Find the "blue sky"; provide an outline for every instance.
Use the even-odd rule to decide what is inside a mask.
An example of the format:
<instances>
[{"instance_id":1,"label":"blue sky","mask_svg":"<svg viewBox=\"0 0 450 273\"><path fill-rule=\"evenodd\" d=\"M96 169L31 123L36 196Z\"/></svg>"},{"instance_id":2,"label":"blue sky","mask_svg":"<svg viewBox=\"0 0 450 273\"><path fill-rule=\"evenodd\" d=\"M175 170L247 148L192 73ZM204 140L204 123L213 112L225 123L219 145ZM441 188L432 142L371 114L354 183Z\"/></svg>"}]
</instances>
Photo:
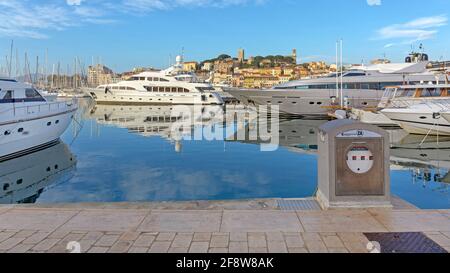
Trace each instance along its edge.
<instances>
[{"instance_id":1,"label":"blue sky","mask_svg":"<svg viewBox=\"0 0 450 273\"><path fill-rule=\"evenodd\" d=\"M117 71L125 71L137 66L152 66L162 68L168 65L170 58L180 53L183 46L187 60L203 60L225 53L235 56L238 48L243 47L248 55L290 54L292 48L297 48L302 61L321 60L333 62L335 53L335 41L340 38L344 39L345 62L358 63L385 56L395 61L401 61L411 49L411 43L417 48L421 42L434 60L450 58L450 28L448 24L448 0L339 0L136 0L118 0L114 1L98 0L0 0L0 49L1 63L5 64L12 38L22 57L26 50L33 60L37 54L43 59L47 48L49 52L49 63L60 61L64 64L72 63L76 55L89 65L93 56Z\"/></svg>"}]
</instances>

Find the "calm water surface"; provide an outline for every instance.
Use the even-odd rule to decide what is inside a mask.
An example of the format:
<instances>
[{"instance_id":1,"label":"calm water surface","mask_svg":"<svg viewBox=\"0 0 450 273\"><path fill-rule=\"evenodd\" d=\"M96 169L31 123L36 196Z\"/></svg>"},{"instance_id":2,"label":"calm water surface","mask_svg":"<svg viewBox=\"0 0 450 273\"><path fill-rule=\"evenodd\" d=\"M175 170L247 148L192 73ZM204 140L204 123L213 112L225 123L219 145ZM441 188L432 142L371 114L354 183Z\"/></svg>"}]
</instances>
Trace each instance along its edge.
<instances>
[{"instance_id":1,"label":"calm water surface","mask_svg":"<svg viewBox=\"0 0 450 273\"><path fill-rule=\"evenodd\" d=\"M96 202L210 200L259 198L284 198L307 197L314 194L317 182L316 134L317 127L327 121L283 120L280 125L280 148L272 152L261 152L258 141L223 141L219 140L175 141L170 129L175 121L171 116L171 106L97 106L93 108L84 101L78 118L80 125L75 123L62 137L63 143L44 151L10 162L0 163L0 179L13 183L19 179L24 180L7 193L0 192L0 203L30 202L45 203ZM392 131L392 189L393 193L421 208L450 208L450 175L446 175L450 167L450 139L441 138L438 145L436 139L430 138L418 149L423 137L406 135L402 130ZM57 174L48 178L47 165ZM210 119L206 125L215 125L214 119Z\"/></svg>"}]
</instances>

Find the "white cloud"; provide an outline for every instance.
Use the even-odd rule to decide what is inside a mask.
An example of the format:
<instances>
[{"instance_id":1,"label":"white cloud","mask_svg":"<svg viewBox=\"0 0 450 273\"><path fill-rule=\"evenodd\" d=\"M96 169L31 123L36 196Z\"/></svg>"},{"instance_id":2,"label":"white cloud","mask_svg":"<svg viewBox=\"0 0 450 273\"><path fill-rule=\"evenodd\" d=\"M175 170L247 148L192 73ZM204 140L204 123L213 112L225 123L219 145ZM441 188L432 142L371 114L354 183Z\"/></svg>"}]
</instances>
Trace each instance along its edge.
<instances>
[{"instance_id":1,"label":"white cloud","mask_svg":"<svg viewBox=\"0 0 450 273\"><path fill-rule=\"evenodd\" d=\"M387 26L378 30L377 33L377 39L384 40L389 40L396 41L396 43L389 43L384 47L391 47L398 43L404 44L408 44L433 38L437 34L440 27L447 25L448 21L447 16L443 15L437 15L439 16L424 17L420 18L401 24L395 24Z\"/></svg>"},{"instance_id":2,"label":"white cloud","mask_svg":"<svg viewBox=\"0 0 450 273\"><path fill-rule=\"evenodd\" d=\"M77 6L81 5L81 3L85 0L66 0L66 3L71 6Z\"/></svg>"},{"instance_id":3,"label":"white cloud","mask_svg":"<svg viewBox=\"0 0 450 273\"><path fill-rule=\"evenodd\" d=\"M368 5L371 6L380 6L382 3L382 1L380 0L366 0Z\"/></svg>"},{"instance_id":4,"label":"white cloud","mask_svg":"<svg viewBox=\"0 0 450 273\"><path fill-rule=\"evenodd\" d=\"M26 0L0 0L0 18L7 18L7 20L0 20L0 37L24 37L36 39L41 39L48 38L48 30L63 30L71 27L89 24L107 24L116 22L115 17L122 13L126 13L141 14L157 10L168 10L176 8L183 8L192 7L196 8L205 7L212 7L219 8L236 5L255 4L261 4L268 0L126 0L114 1L98 0L94 1L78 0L69 0L57 2L53 1L46 2Z\"/></svg>"}]
</instances>

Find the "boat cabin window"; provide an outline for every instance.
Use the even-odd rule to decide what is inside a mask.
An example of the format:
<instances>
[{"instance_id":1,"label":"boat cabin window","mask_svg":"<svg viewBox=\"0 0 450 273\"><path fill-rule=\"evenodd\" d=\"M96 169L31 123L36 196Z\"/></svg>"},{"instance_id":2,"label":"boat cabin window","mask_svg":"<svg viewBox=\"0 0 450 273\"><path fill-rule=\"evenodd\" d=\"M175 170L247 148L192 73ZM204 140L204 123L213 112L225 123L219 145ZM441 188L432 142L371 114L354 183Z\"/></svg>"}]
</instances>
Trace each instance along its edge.
<instances>
[{"instance_id":1,"label":"boat cabin window","mask_svg":"<svg viewBox=\"0 0 450 273\"><path fill-rule=\"evenodd\" d=\"M141 81L145 81L146 78L144 77L140 77L139 80Z\"/></svg>"},{"instance_id":2,"label":"boat cabin window","mask_svg":"<svg viewBox=\"0 0 450 273\"><path fill-rule=\"evenodd\" d=\"M195 88L201 92L215 91L216 90L212 87L197 87Z\"/></svg>"},{"instance_id":3,"label":"boat cabin window","mask_svg":"<svg viewBox=\"0 0 450 273\"><path fill-rule=\"evenodd\" d=\"M9 90L10 91L6 91L6 93L2 99L5 100L11 100L13 97L13 91Z\"/></svg>"},{"instance_id":4,"label":"boat cabin window","mask_svg":"<svg viewBox=\"0 0 450 273\"><path fill-rule=\"evenodd\" d=\"M114 90L118 90L120 88L117 86L113 86L112 89Z\"/></svg>"},{"instance_id":5,"label":"boat cabin window","mask_svg":"<svg viewBox=\"0 0 450 273\"><path fill-rule=\"evenodd\" d=\"M158 90L159 88L159 92L165 92L165 88L163 87L159 87Z\"/></svg>"},{"instance_id":6,"label":"boat cabin window","mask_svg":"<svg viewBox=\"0 0 450 273\"><path fill-rule=\"evenodd\" d=\"M167 80L162 78L158 79L162 82L170 82Z\"/></svg>"},{"instance_id":7,"label":"boat cabin window","mask_svg":"<svg viewBox=\"0 0 450 273\"><path fill-rule=\"evenodd\" d=\"M423 89L421 95L423 97L436 97L441 96L441 90L438 88L425 88L427 89Z\"/></svg>"},{"instance_id":8,"label":"boat cabin window","mask_svg":"<svg viewBox=\"0 0 450 273\"><path fill-rule=\"evenodd\" d=\"M398 96L403 97L413 97L415 95L416 91L415 89L404 89L406 90L402 90L401 93L400 91Z\"/></svg>"},{"instance_id":9,"label":"boat cabin window","mask_svg":"<svg viewBox=\"0 0 450 273\"><path fill-rule=\"evenodd\" d=\"M42 97L39 93L39 92L34 89L30 88L26 88L28 89L25 89L25 94L26 98L37 99L42 99Z\"/></svg>"},{"instance_id":10,"label":"boat cabin window","mask_svg":"<svg viewBox=\"0 0 450 273\"><path fill-rule=\"evenodd\" d=\"M127 90L137 90L135 88L131 87L126 87Z\"/></svg>"}]
</instances>

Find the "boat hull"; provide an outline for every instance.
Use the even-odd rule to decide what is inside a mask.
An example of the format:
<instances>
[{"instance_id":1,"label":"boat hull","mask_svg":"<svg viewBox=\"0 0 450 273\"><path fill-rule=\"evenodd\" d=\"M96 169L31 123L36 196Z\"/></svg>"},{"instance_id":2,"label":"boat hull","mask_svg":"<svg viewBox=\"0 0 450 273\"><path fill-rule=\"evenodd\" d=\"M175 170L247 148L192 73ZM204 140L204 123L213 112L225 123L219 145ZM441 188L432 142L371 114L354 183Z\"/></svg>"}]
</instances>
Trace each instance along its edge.
<instances>
[{"instance_id":1,"label":"boat hull","mask_svg":"<svg viewBox=\"0 0 450 273\"><path fill-rule=\"evenodd\" d=\"M226 91L232 95L242 103L250 105L262 105L275 106L279 107L281 113L304 116L323 116L340 107L340 103L339 99L335 97L335 90L316 89L304 90L249 90L231 89ZM371 90L345 90L344 93L346 96L345 103L350 108L376 108L380 100L383 95L383 91Z\"/></svg>"},{"instance_id":2,"label":"boat hull","mask_svg":"<svg viewBox=\"0 0 450 273\"><path fill-rule=\"evenodd\" d=\"M41 117L37 117L30 119L26 119L0 125L0 161L4 161L21 155L26 151L57 140L63 134L70 124L76 108L61 112Z\"/></svg>"},{"instance_id":3,"label":"boat hull","mask_svg":"<svg viewBox=\"0 0 450 273\"><path fill-rule=\"evenodd\" d=\"M415 112L407 111L410 109L386 109L382 111L382 113L396 123L406 131L411 134L430 135L443 135L450 136L450 122L445 119L442 115L431 112Z\"/></svg>"}]
</instances>

